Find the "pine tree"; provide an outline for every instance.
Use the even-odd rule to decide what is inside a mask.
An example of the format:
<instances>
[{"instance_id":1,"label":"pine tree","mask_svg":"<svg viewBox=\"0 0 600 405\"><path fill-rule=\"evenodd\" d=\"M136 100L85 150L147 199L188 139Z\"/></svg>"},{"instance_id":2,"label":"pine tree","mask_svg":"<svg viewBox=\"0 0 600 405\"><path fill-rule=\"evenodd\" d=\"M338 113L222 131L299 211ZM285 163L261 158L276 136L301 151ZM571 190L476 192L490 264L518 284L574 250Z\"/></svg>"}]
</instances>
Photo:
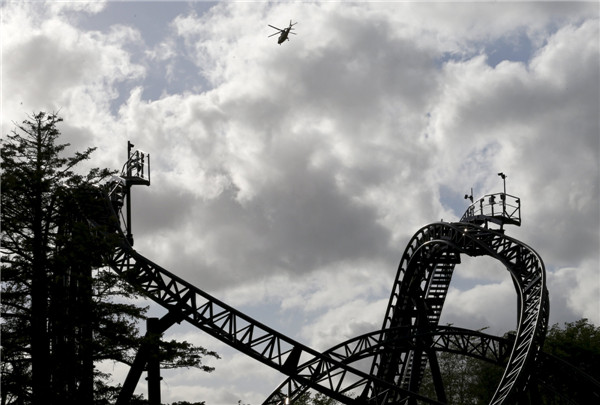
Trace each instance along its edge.
<instances>
[{"instance_id":1,"label":"pine tree","mask_svg":"<svg viewBox=\"0 0 600 405\"><path fill-rule=\"evenodd\" d=\"M5 140L2 147L2 270L3 276L2 317L19 320L19 330L13 331L21 344L15 347L11 355L18 356L22 361L29 357L31 364L31 402L36 403L47 402L52 396L51 340L49 327L50 313L50 289L53 282L53 252L57 243L57 232L60 213L60 191L66 187L77 186L86 180L91 183L107 173L97 170L91 171L85 179L72 171L74 166L89 157L93 148L72 157L60 157L67 145L56 145L55 141L59 134L56 125L62 120L54 114L40 113L23 122ZM3 361L9 360L5 333L8 326L17 327L17 325L3 325ZM13 366L25 373L27 368ZM4 296L8 290L10 295Z\"/></svg>"},{"instance_id":2,"label":"pine tree","mask_svg":"<svg viewBox=\"0 0 600 405\"><path fill-rule=\"evenodd\" d=\"M95 370L94 362L109 360L131 364L135 350L144 341L136 326L148 310L127 302L137 293L112 272L102 268L102 256L110 246L108 239L90 231L85 216L104 209L103 202L98 199L97 185L112 173L105 169L92 169L84 175L75 172L76 166L89 158L95 147L69 157L63 157L69 144L56 144L60 133L56 125L63 120L56 115L42 112L28 118L4 139L2 146L1 178L2 184L2 241L2 279L1 404L55 404L106 403L116 391L105 384L103 375ZM211 372L211 367L202 366L202 356L219 357L216 353L182 342L162 342L165 364L169 367L197 367Z\"/></svg>"}]
</instances>

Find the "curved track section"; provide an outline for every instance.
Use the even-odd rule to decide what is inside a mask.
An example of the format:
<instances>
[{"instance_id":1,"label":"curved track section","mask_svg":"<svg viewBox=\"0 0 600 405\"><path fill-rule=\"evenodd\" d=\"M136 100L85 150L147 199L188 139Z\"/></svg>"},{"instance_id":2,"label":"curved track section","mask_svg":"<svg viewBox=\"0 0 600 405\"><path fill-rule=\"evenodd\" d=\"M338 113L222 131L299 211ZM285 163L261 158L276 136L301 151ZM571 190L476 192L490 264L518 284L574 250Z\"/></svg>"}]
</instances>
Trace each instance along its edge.
<instances>
[{"instance_id":1,"label":"curved track section","mask_svg":"<svg viewBox=\"0 0 600 405\"><path fill-rule=\"evenodd\" d=\"M545 269L541 259L534 250L521 242L507 236L501 231L493 230L467 223L434 223L421 228L411 239L403 255L387 309L382 329L391 331L382 335L383 341L394 341L399 337L394 334L397 327L413 327L420 333L433 331L437 326L455 265L460 262L460 255L477 256L489 256L501 262L511 274L517 294L517 331L504 374L490 404L495 405L512 403L525 386L532 367L543 343L547 327L549 302L545 281ZM374 360L371 373L381 379L413 392L418 392L425 365L429 360L440 401L445 402L444 394L435 354L418 349L404 350L399 349L379 353ZM402 402L402 398L396 398L395 402ZM379 392L375 391L371 395L378 396Z\"/></svg>"},{"instance_id":2,"label":"curved track section","mask_svg":"<svg viewBox=\"0 0 600 405\"><path fill-rule=\"evenodd\" d=\"M372 332L349 340L331 348L322 354L335 358L341 362L349 364L384 353L395 348L427 350L438 352L447 352L470 357L502 367L506 366L513 343L510 339L455 327L441 326L431 332L419 335L414 328L400 328L396 331L385 330ZM545 352L541 352L539 360L536 364L532 373L532 382L562 398L567 403L582 405L590 403L590 398L595 402L600 400L600 383L571 365ZM284 405L287 400L291 403L309 388L290 377L278 386L263 403L263 405ZM405 336L395 341L382 344L383 335L394 332L395 336ZM428 347L422 346L425 341L432 342Z\"/></svg>"},{"instance_id":3,"label":"curved track section","mask_svg":"<svg viewBox=\"0 0 600 405\"><path fill-rule=\"evenodd\" d=\"M508 358L510 345L506 339L502 339L479 332L453 327L438 327L433 331L425 333L419 333L416 327L400 327L393 330L383 330L371 332L349 340L333 347L322 354L333 358L344 364L352 364L385 353L396 350L406 351L411 350L443 351L463 354L497 364L504 364ZM263 405L283 405L288 398L291 403L309 388L290 377L280 384L263 403ZM384 339L389 335L395 336L394 340ZM362 402L369 401L363 397Z\"/></svg>"}]
</instances>

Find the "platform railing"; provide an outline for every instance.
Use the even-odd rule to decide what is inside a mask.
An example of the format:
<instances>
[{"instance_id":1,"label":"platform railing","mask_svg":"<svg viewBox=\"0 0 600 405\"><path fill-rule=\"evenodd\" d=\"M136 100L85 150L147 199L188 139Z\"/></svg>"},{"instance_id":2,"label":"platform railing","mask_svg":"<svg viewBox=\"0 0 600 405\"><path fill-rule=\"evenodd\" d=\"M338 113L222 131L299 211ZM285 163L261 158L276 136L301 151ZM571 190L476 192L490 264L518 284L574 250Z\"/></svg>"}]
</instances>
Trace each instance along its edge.
<instances>
[{"instance_id":1,"label":"platform railing","mask_svg":"<svg viewBox=\"0 0 600 405\"><path fill-rule=\"evenodd\" d=\"M492 222L500 225L509 224L520 226L521 222L521 211L520 198L504 193L496 193L486 195L474 201L467 209L459 222L465 222L479 224L486 224Z\"/></svg>"}]
</instances>

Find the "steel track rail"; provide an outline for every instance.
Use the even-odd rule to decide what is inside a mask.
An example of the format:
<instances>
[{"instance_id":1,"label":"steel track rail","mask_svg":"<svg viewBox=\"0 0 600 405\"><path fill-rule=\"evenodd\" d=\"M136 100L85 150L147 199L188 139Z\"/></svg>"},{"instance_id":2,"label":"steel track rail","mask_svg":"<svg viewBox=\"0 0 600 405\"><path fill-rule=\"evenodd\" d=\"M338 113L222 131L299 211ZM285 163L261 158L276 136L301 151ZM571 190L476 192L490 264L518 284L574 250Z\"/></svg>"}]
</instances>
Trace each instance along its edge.
<instances>
[{"instance_id":1,"label":"steel track rail","mask_svg":"<svg viewBox=\"0 0 600 405\"><path fill-rule=\"evenodd\" d=\"M418 399L426 403L440 403L417 394L424 367L429 359L433 366L438 363L431 350L423 357L423 343L408 351L389 345L399 338L399 328L412 327L421 336L432 339L430 332L437 327L454 267L459 262L461 253L471 256L487 255L501 261L511 273L518 295L518 329L505 372L490 405L504 404L525 386L529 367L538 354L547 327L548 301L543 263L532 249L502 233L465 223L435 223L421 228L410 241L402 258L392 292L377 345L389 350L375 351L370 374L345 364L343 357L331 353L322 354L275 331L220 301L140 255L128 243L121 229L117 226L117 242L107 260L109 266L147 296L179 317L227 344L265 364L293 378L294 383L315 389L345 404L403 404Z\"/></svg>"},{"instance_id":2,"label":"steel track rail","mask_svg":"<svg viewBox=\"0 0 600 405\"><path fill-rule=\"evenodd\" d=\"M365 392L375 389L386 394L368 397L368 404L381 405L389 403L388 397L391 393L397 398L416 397L427 403L442 405L437 401L413 393L356 369L293 340L246 315L203 291L136 252L129 243L111 203L110 195L103 194L102 199L106 205L105 215L97 221L87 219L93 231L103 234L105 239L113 248L104 258L107 265L141 293L169 311L169 315L179 320L184 320L243 353L289 376L293 376L297 381L345 404L366 403L354 397L357 390ZM298 367L302 359L307 357L312 359L303 367Z\"/></svg>"},{"instance_id":3,"label":"steel track rail","mask_svg":"<svg viewBox=\"0 0 600 405\"><path fill-rule=\"evenodd\" d=\"M356 337L331 348L322 354L336 359L345 364L351 364L366 359L372 358L376 355L394 350L408 351L417 349L453 352L468 355L472 357L502 365L508 358L510 343L506 340L479 332L459 328L438 326L433 332L419 333L416 327L400 327L395 330L381 330L372 332ZM263 405L284 405L287 398L291 403L309 388L301 384L292 377L289 377L276 388L263 403ZM385 335L391 335L397 337L393 341L384 339ZM425 344L428 340L431 344Z\"/></svg>"},{"instance_id":4,"label":"steel track rail","mask_svg":"<svg viewBox=\"0 0 600 405\"><path fill-rule=\"evenodd\" d=\"M296 381L319 391L345 404L365 403L364 399L354 398L355 393L375 390L384 394L369 397L367 403L377 405L388 403L390 395L399 398L417 397L426 403L439 404L438 401L408 391L341 362L337 359L319 352L291 339L246 315L203 291L137 253L122 236L106 260L107 264L118 274L142 293L177 316L241 352L289 376L293 376ZM312 358L299 367L301 358Z\"/></svg>"},{"instance_id":5,"label":"steel track rail","mask_svg":"<svg viewBox=\"0 0 600 405\"><path fill-rule=\"evenodd\" d=\"M418 349L452 353L470 357L502 367L506 366L513 343L511 339L500 337L466 329L447 326L439 326L433 331L428 333L432 339L424 339L422 334L417 333L416 328L402 328L394 335L403 337L394 342L381 343L384 334L391 331L380 330L359 336L337 345L322 353L336 358L347 365L401 346L402 350ZM535 366L532 376L533 382L560 397L569 403L583 405L600 400L600 383L582 371L548 353L540 352L540 360ZM309 388L294 380L292 377L288 377L264 400L263 405L284 405L287 399L292 404ZM428 347L422 347L425 341L434 342Z\"/></svg>"},{"instance_id":6,"label":"steel track rail","mask_svg":"<svg viewBox=\"0 0 600 405\"><path fill-rule=\"evenodd\" d=\"M547 329L549 300L545 282L545 270L542 260L533 249L501 232L466 223L433 223L418 230L408 244L401 261L384 320L382 330L393 330L398 327L411 326L426 330L436 328L454 267L460 260L460 255L465 254L473 257L486 255L500 261L511 274L517 293L518 323L516 337L505 372L490 405L508 404L524 389L529 374L528 370L538 355ZM399 351L390 351L378 354L374 359L371 373L384 380L414 391L418 389L426 359L420 350L412 350L408 353ZM386 334L383 339L394 339L394 335Z\"/></svg>"}]
</instances>

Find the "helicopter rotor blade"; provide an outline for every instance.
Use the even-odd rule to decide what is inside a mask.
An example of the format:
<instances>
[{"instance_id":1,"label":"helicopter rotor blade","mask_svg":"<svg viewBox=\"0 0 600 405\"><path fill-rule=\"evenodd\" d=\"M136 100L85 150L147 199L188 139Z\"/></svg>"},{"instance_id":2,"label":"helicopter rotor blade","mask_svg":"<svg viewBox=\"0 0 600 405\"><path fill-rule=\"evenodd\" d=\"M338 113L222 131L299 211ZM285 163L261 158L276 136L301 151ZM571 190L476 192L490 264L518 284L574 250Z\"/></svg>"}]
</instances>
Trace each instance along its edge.
<instances>
[{"instance_id":1,"label":"helicopter rotor blade","mask_svg":"<svg viewBox=\"0 0 600 405\"><path fill-rule=\"evenodd\" d=\"M281 31L283 30L269 24L268 26L275 29L279 31Z\"/></svg>"},{"instance_id":2,"label":"helicopter rotor blade","mask_svg":"<svg viewBox=\"0 0 600 405\"><path fill-rule=\"evenodd\" d=\"M269 37L271 37L279 34L279 32L277 32L273 34L268 36Z\"/></svg>"}]
</instances>

